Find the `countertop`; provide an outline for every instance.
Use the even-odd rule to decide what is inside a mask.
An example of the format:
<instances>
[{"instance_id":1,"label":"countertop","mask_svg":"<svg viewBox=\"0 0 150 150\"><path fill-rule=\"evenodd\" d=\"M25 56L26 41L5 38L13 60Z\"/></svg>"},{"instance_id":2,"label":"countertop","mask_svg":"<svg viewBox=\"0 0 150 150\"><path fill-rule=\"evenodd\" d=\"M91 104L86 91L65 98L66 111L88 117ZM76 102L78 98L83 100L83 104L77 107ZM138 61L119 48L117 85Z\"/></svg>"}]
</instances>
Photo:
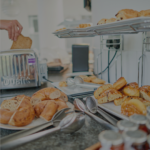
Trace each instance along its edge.
<instances>
[{"instance_id":1,"label":"countertop","mask_svg":"<svg viewBox=\"0 0 150 150\"><path fill-rule=\"evenodd\" d=\"M85 125L78 131L72 134L65 134L60 132L54 133L56 134L46 136L39 139L20 146L15 148L10 149L13 150L83 150L98 142L98 137L99 133L106 129L105 128L87 116L86 117ZM51 83L43 83L41 87L35 88L20 89L6 90L2 90L0 94L2 95L7 94L24 94L28 96L32 96L32 94L40 89L47 87L51 87L52 86ZM62 80L67 77L65 75L67 71L64 72L60 74L55 72L49 72L49 80L51 80L55 82L58 81ZM1 129L0 136L3 137L12 133L16 132L18 131L11 130ZM71 102L73 101L69 99L70 103ZM102 118L100 115L98 116Z\"/></svg>"}]
</instances>

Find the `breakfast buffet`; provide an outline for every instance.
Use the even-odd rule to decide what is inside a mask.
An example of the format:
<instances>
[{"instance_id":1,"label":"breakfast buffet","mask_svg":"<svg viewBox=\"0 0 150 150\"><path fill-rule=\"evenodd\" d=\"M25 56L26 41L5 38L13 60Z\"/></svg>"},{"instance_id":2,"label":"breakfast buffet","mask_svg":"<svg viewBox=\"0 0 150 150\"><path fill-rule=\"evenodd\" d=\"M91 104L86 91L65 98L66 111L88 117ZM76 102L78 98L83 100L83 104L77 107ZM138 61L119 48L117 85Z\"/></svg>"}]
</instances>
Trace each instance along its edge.
<instances>
[{"instance_id":1,"label":"breakfast buffet","mask_svg":"<svg viewBox=\"0 0 150 150\"><path fill-rule=\"evenodd\" d=\"M27 50L24 54L19 50L31 49L32 41L30 38L20 35L17 40L18 41L13 42L11 49L8 53L12 51L14 55L18 55L14 60L15 63L12 66L17 77L17 79L23 79L27 80L26 88L29 88L31 84L35 91L29 97L24 93L6 99L4 98L0 105L0 128L11 130L23 130L0 139L2 148L9 147L19 144L20 139L20 144L34 140L52 133L58 131L65 133L73 133L81 129L84 125L89 126L88 119L85 115L89 116L98 123L93 127L93 132L97 125L107 127L104 131L100 132L98 136L99 142L94 141L91 147L88 146L86 150L146 150L150 149L150 85L144 85L140 87L138 83L134 82L128 83L124 77L120 77L117 81L112 84L94 75L80 75L76 77L71 77L59 82L57 87L55 86L55 82L49 81L46 77L47 70L42 72L37 66L39 60L35 57L31 56L31 52ZM150 17L150 10L143 10L139 12L131 9L121 9L115 16L117 17L108 19L104 18L97 22L98 30L110 23L117 23L135 18L138 19L141 17ZM63 28L59 29L54 32L55 35L68 34L68 35L72 32L79 32L82 30L86 32L97 31L89 24L81 24L77 27L72 29ZM73 91L71 92L79 91L83 94L82 90L87 91L86 87L96 87L91 89L92 95L84 95L81 99L75 96L71 96L65 91ZM43 87L37 90L35 88L41 85L41 81L45 82L47 81L51 82L51 86ZM18 88L23 88L23 82L18 83ZM50 126L49 122L52 123L53 127L49 129L44 129ZM1 84L5 86L6 81L1 80ZM75 81L78 77L80 83ZM12 90L14 86L17 89L14 84L11 88ZM96 114L100 112L100 117ZM26 53L30 53L30 55Z\"/></svg>"}]
</instances>

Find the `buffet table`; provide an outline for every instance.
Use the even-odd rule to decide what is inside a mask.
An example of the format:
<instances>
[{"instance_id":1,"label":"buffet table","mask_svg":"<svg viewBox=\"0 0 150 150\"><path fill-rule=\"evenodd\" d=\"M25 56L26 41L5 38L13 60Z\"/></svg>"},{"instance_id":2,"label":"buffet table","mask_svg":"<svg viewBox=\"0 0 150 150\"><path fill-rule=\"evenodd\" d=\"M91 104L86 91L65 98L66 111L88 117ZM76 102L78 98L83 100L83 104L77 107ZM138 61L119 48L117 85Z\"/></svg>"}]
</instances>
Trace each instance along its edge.
<instances>
[{"instance_id":1,"label":"buffet table","mask_svg":"<svg viewBox=\"0 0 150 150\"><path fill-rule=\"evenodd\" d=\"M56 134L46 136L39 139L26 144L20 146L13 149L14 150L43 150L41 149L48 150L50 149L55 150L67 150L65 149L72 150L83 150L98 142L98 134L105 129L99 124L87 116L86 115L86 120L85 124L82 128L82 129L72 134L65 134L60 132L54 133ZM32 94L40 89L47 87L52 87L52 84L50 83L43 83L41 87L37 88L16 89L10 90L6 90L0 91L1 92L0 95L9 95L14 94L18 95L20 94L24 94L28 96L31 96ZM60 74L59 74L55 72L50 72L49 79L55 82L56 81L60 81L66 78L66 73L71 71L67 70L66 71ZM18 131L12 130L1 129L0 136L3 137ZM71 101L73 100L69 99L70 102L73 102ZM1 100L0 102L1 104Z\"/></svg>"}]
</instances>

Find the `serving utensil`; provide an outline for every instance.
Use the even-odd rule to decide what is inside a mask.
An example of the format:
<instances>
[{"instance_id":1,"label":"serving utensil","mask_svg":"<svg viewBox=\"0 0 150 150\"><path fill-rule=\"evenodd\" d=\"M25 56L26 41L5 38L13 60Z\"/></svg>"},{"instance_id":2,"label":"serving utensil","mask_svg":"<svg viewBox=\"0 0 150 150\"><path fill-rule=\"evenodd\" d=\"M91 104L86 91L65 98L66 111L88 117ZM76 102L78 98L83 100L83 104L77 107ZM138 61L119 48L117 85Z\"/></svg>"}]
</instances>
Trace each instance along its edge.
<instances>
[{"instance_id":1,"label":"serving utensil","mask_svg":"<svg viewBox=\"0 0 150 150\"><path fill-rule=\"evenodd\" d=\"M118 120L108 114L99 108L98 109L97 102L94 98L90 97L87 97L86 100L86 105L89 111L94 114L97 112L102 115L105 119L111 123L112 125L117 126L117 124Z\"/></svg>"},{"instance_id":2,"label":"serving utensil","mask_svg":"<svg viewBox=\"0 0 150 150\"><path fill-rule=\"evenodd\" d=\"M1 148L4 150L5 149L9 149L16 146L29 142L31 142L31 141L47 135L50 134L54 133L55 132L60 131L64 133L72 133L77 131L84 125L85 121L85 116L81 113L74 113L76 112L69 114L64 118L63 118L57 127L36 133L13 141L11 141L5 144L1 144Z\"/></svg>"},{"instance_id":3,"label":"serving utensil","mask_svg":"<svg viewBox=\"0 0 150 150\"><path fill-rule=\"evenodd\" d=\"M9 135L3 138L1 138L1 143L2 145L14 140L21 138L26 136L37 132L44 129L45 128L46 128L52 125L57 126L60 122L66 115L66 113L65 112L71 108L65 108L61 110L56 113L55 114L51 120L51 121L45 123L32 128L20 131Z\"/></svg>"},{"instance_id":4,"label":"serving utensil","mask_svg":"<svg viewBox=\"0 0 150 150\"><path fill-rule=\"evenodd\" d=\"M66 81L68 86L73 87L80 86L78 87L89 88L97 88L101 86L99 85L94 85L88 84L84 84L84 82L82 78L78 76L77 75L74 79L72 78L67 78L67 80Z\"/></svg>"},{"instance_id":5,"label":"serving utensil","mask_svg":"<svg viewBox=\"0 0 150 150\"><path fill-rule=\"evenodd\" d=\"M75 100L74 98L74 104L76 108L83 112L96 121L106 128L116 131L118 131L118 129L114 126L103 120L95 115L94 115L86 110L86 108L83 102L80 100L76 98Z\"/></svg>"}]
</instances>

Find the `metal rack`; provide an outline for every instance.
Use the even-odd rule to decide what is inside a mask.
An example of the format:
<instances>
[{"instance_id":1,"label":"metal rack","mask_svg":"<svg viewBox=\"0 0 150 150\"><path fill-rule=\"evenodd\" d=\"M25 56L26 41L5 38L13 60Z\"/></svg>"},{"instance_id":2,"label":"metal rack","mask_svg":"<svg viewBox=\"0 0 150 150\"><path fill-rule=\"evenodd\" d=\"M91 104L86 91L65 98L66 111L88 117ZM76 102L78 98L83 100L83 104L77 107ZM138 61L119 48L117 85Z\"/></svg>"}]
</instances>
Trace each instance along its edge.
<instances>
[{"instance_id":1,"label":"metal rack","mask_svg":"<svg viewBox=\"0 0 150 150\"><path fill-rule=\"evenodd\" d=\"M72 28L63 30L56 32L52 33L55 34L57 37L62 38L66 38L85 37L92 37L101 35L100 36L100 52L97 57L96 59L97 63L98 64L98 59L100 56L101 60L101 72L102 70L102 53L103 45L107 45L105 44L103 44L103 35L110 35L114 36L118 35L121 36L124 34L136 34L140 32L143 32L142 52L142 54L138 61L138 83L140 86L140 62L141 64L141 87L143 84L143 71L144 53L146 52L150 52L150 36L147 36L146 32L150 31L150 17L139 17L137 18L129 19L111 23L84 28ZM121 57L121 77L122 75L122 49L120 49L120 53L115 59L115 76L117 80L117 63L118 57ZM97 69L98 67L99 66L97 64ZM101 77L102 79L102 75L101 73ZM119 43L122 44L122 42Z\"/></svg>"}]
</instances>

